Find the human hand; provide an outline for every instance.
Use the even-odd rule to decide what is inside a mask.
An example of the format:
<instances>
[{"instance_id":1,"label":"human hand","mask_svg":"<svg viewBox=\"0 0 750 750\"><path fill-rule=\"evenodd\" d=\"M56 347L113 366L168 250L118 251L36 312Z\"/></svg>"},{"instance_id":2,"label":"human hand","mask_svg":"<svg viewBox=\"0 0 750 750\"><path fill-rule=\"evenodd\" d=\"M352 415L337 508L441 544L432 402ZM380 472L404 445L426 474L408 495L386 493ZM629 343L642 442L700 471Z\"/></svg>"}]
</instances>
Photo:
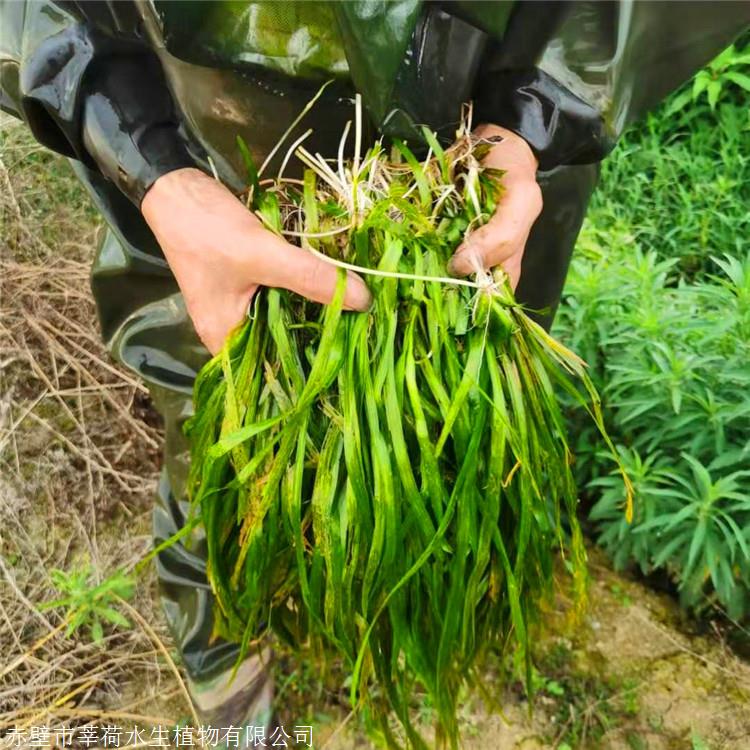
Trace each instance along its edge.
<instances>
[{"instance_id":1,"label":"human hand","mask_svg":"<svg viewBox=\"0 0 750 750\"><path fill-rule=\"evenodd\" d=\"M456 251L449 264L449 270L456 275L465 276L477 271L477 267L486 269L501 265L510 277L511 285L515 289L519 281L524 250L531 229L542 208L542 194L536 179L537 159L524 139L512 132L496 125L484 124L475 129L475 135L487 138L498 135L504 139L494 145L483 161L484 165L505 171L502 181L505 191L499 202L495 213L487 223L469 235Z\"/></svg>"},{"instance_id":2,"label":"human hand","mask_svg":"<svg viewBox=\"0 0 750 750\"><path fill-rule=\"evenodd\" d=\"M200 338L213 355L220 350L227 336L243 319L249 303L259 286L281 287L321 303L330 303L335 288L338 270L310 253L289 243L269 230L224 186L198 169L186 168L170 172L157 179L146 195L141 206L142 213L160 245L184 297L188 313ZM343 307L352 310L365 310L370 306L371 296L366 284L355 274L349 272Z\"/></svg>"}]
</instances>

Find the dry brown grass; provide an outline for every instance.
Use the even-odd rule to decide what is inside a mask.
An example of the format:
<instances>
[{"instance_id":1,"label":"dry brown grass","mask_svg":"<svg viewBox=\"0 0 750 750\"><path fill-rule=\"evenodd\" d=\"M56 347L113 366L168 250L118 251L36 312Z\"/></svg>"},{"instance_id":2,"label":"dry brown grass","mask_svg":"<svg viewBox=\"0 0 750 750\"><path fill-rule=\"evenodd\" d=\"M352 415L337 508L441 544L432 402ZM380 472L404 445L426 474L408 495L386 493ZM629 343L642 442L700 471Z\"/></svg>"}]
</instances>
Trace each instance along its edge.
<instances>
[{"instance_id":1,"label":"dry brown grass","mask_svg":"<svg viewBox=\"0 0 750 750\"><path fill-rule=\"evenodd\" d=\"M52 568L68 570L89 566L99 580L115 569L129 569L150 548L149 515L159 465L160 431L143 386L132 375L113 364L101 343L88 281L98 222L88 199L66 163L39 148L24 129L6 120L0 122L0 439L0 729L11 726L151 723L175 721L187 711L179 699L179 687L161 652L166 636L153 604L153 583L148 575L141 583L134 605L145 617L145 624L106 633L103 645L64 636L64 610L40 612L37 606L58 596L48 574Z\"/></svg>"}]
</instances>

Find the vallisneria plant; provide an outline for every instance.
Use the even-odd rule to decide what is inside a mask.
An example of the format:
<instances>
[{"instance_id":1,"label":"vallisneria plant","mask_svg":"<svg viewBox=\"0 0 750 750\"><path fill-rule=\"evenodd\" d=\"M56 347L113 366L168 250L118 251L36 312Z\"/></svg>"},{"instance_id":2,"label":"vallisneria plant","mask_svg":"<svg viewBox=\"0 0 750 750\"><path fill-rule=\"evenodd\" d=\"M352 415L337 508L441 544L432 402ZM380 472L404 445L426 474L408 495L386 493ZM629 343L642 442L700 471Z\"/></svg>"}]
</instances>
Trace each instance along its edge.
<instances>
[{"instance_id":1,"label":"vallisneria plant","mask_svg":"<svg viewBox=\"0 0 750 750\"><path fill-rule=\"evenodd\" d=\"M399 141L389 154L379 142L360 156L358 127L354 160L329 162L298 147L295 154L308 166L303 180L259 181L252 165L249 204L269 228L341 266L365 273L375 301L367 313L342 312L344 270L331 305L321 306L279 289L263 289L254 300L249 318L199 374L194 389L195 414L185 427L193 449L188 492L207 536L209 580L216 598L216 632L248 649L270 629L294 646L342 658L351 672L351 703L376 719L382 739L391 747L427 748L409 713L414 691L426 691L435 710L435 746L458 745L457 704L460 689L478 683L483 654L494 648L519 649L530 682L529 629L541 598L552 589L555 545L566 555L578 604L584 600L586 568L565 424L556 393L560 388L585 405L608 445L595 392L581 360L550 337L515 301L504 273L479 272L473 281L450 278L445 267L462 237L492 216L501 193L500 172L481 166L491 143L475 138L466 119L454 145L444 151L432 133L425 131L429 155L421 162ZM388 722L392 711L400 719L401 731Z\"/></svg>"}]
</instances>

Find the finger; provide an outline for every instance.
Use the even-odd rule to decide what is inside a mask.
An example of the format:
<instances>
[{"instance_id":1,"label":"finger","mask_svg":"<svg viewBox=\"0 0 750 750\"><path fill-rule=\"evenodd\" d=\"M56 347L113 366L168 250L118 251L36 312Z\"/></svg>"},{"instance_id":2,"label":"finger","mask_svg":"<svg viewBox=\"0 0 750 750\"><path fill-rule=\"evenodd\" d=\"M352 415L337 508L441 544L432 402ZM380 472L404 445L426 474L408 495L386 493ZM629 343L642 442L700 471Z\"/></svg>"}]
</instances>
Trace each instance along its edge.
<instances>
[{"instance_id":1,"label":"finger","mask_svg":"<svg viewBox=\"0 0 750 750\"><path fill-rule=\"evenodd\" d=\"M262 285L285 288L314 301L328 304L333 297L338 277L338 268L303 249L292 245L275 236L272 242L264 240L263 254L255 258L254 271L255 277ZM361 311L368 310L372 302L372 296L366 284L357 274L347 271L347 281L343 304L345 309Z\"/></svg>"},{"instance_id":2,"label":"finger","mask_svg":"<svg viewBox=\"0 0 750 750\"><path fill-rule=\"evenodd\" d=\"M197 333L202 342L213 356L218 353L224 345L228 336L244 321L248 313L250 304L259 286L253 285L249 291L249 295L240 295L225 297L222 305L207 304L202 300L186 300L187 307Z\"/></svg>"},{"instance_id":3,"label":"finger","mask_svg":"<svg viewBox=\"0 0 750 750\"><path fill-rule=\"evenodd\" d=\"M522 252L514 255L506 261L502 263L502 268L508 275L512 289L515 291L518 285L521 275L523 254Z\"/></svg>"},{"instance_id":4,"label":"finger","mask_svg":"<svg viewBox=\"0 0 750 750\"><path fill-rule=\"evenodd\" d=\"M531 229L542 208L541 190L533 179L506 182L506 192L489 222L469 235L457 250L449 264L450 273L462 276L476 272L477 267L488 268L499 265L523 250Z\"/></svg>"}]
</instances>

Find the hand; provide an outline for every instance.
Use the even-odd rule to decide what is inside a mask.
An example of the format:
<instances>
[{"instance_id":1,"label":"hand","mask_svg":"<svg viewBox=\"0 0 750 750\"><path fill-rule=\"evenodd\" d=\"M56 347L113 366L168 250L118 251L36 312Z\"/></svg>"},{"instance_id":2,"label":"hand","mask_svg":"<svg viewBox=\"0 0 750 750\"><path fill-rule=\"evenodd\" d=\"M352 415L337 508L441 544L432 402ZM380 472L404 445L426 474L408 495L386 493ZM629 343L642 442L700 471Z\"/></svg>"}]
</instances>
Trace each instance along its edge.
<instances>
[{"instance_id":1,"label":"hand","mask_svg":"<svg viewBox=\"0 0 750 750\"><path fill-rule=\"evenodd\" d=\"M249 303L259 286L281 287L321 303L331 301L337 280L337 268L290 244L269 230L224 186L199 170L188 168L170 172L159 178L148 191L142 203L141 211L161 247L185 299L186 307L200 338L213 355L220 350L227 336L243 319ZM362 279L350 272L344 300L345 309L364 310L370 306L370 293Z\"/></svg>"},{"instance_id":2,"label":"hand","mask_svg":"<svg viewBox=\"0 0 750 750\"><path fill-rule=\"evenodd\" d=\"M477 266L486 269L501 265L508 274L513 288L517 286L520 277L523 254L531 228L542 209L542 194L536 180L537 160L531 149L524 139L512 132L492 124L480 126L474 131L476 135L487 138L498 134L504 139L494 146L483 161L485 165L506 171L502 181L505 191L497 206L495 213L488 223L471 233L457 250L449 264L449 270L456 275L463 276L476 272Z\"/></svg>"}]
</instances>

